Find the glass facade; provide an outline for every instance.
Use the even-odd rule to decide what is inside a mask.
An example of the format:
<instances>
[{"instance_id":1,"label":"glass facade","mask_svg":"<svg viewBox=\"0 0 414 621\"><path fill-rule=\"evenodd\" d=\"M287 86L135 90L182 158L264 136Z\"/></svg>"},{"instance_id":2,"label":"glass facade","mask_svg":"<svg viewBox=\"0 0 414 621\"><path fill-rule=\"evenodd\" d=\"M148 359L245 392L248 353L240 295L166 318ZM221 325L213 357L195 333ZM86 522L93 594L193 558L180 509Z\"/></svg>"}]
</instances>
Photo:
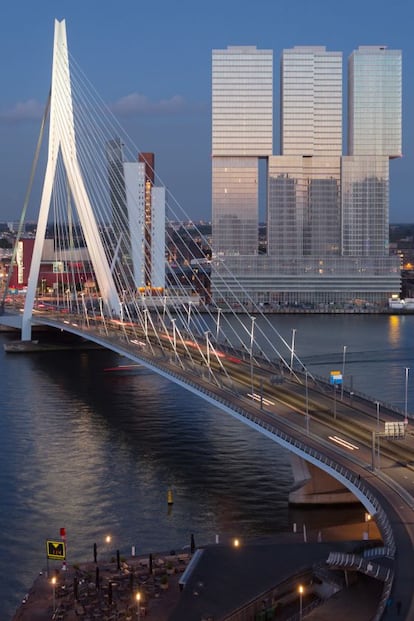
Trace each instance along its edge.
<instances>
[{"instance_id":1,"label":"glass facade","mask_svg":"<svg viewBox=\"0 0 414 621\"><path fill-rule=\"evenodd\" d=\"M344 256L387 256L389 252L389 159L385 156L347 156L342 158L342 252Z\"/></svg>"},{"instance_id":2,"label":"glass facade","mask_svg":"<svg viewBox=\"0 0 414 621\"><path fill-rule=\"evenodd\" d=\"M300 305L311 308L365 304L388 305L388 298L400 291L400 266L398 257L390 257L388 245L389 181L389 158L401 155L401 52L363 46L352 54L349 64L349 155L342 157L342 53L326 51L323 46L307 46L283 50L281 62L281 155L272 155L272 52L251 47L236 47L213 51L213 171L213 238L212 293L216 303L268 304L270 308ZM258 254L258 211L260 191L259 158L267 159L267 254Z\"/></svg>"},{"instance_id":3,"label":"glass facade","mask_svg":"<svg viewBox=\"0 0 414 621\"><path fill-rule=\"evenodd\" d=\"M217 305L230 305L237 309L242 303L248 310L253 310L253 304L264 304L267 310L302 309L331 311L335 308L353 310L374 306L387 307L389 298L399 290L400 276L400 257L334 257L323 258L301 257L268 257L259 255L255 257L228 257L224 265L219 259L212 260L212 295Z\"/></svg>"},{"instance_id":4,"label":"glass facade","mask_svg":"<svg viewBox=\"0 0 414 621\"><path fill-rule=\"evenodd\" d=\"M258 253L258 159L245 157L233 158L218 157L213 159L212 178L213 219L212 224L214 252L218 255L254 255Z\"/></svg>"},{"instance_id":5,"label":"glass facade","mask_svg":"<svg viewBox=\"0 0 414 621\"><path fill-rule=\"evenodd\" d=\"M402 55L400 50L390 50L383 46L361 46L350 55L349 64L349 80L348 101L349 109L348 138L348 155L354 155L387 156L391 158L402 156Z\"/></svg>"},{"instance_id":6,"label":"glass facade","mask_svg":"<svg viewBox=\"0 0 414 621\"><path fill-rule=\"evenodd\" d=\"M268 254L274 256L325 256L340 255L340 157L275 156L269 159L268 192Z\"/></svg>"},{"instance_id":7,"label":"glass facade","mask_svg":"<svg viewBox=\"0 0 414 621\"><path fill-rule=\"evenodd\" d=\"M255 255L258 251L258 228L259 182L258 158L270 156L273 148L273 52L269 50L259 50L253 46L231 46L224 50L213 50L212 61L212 201L212 235L214 252L219 255Z\"/></svg>"},{"instance_id":8,"label":"glass facade","mask_svg":"<svg viewBox=\"0 0 414 621\"><path fill-rule=\"evenodd\" d=\"M342 151L342 52L328 52L323 46L301 46L283 51L281 65L281 154L286 155L341 155Z\"/></svg>"},{"instance_id":9,"label":"glass facade","mask_svg":"<svg viewBox=\"0 0 414 621\"><path fill-rule=\"evenodd\" d=\"M213 50L212 57L212 156L250 156L263 157L272 154L273 146L273 50L260 50L253 46L230 46L224 50Z\"/></svg>"}]
</instances>

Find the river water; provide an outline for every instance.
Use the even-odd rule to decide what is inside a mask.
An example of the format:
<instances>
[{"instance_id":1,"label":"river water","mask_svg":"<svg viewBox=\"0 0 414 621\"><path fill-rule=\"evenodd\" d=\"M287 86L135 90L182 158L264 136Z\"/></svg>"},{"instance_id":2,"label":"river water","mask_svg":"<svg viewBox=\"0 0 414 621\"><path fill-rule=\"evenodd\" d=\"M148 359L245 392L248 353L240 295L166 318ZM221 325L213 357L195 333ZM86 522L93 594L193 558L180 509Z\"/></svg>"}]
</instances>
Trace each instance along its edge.
<instances>
[{"instance_id":1,"label":"river water","mask_svg":"<svg viewBox=\"0 0 414 621\"><path fill-rule=\"evenodd\" d=\"M110 352L93 350L8 355L0 347L1 408L0 435L0 619L9 620L40 569L45 568L45 540L59 538L59 528L66 527L69 563L91 559L94 541L98 546L98 553L127 552L134 544L138 553L181 548L189 543L193 532L197 543L213 542L216 536L263 537L291 529L292 522L303 518L289 508L287 500L292 478L288 453L274 443L191 394L142 368L124 374L105 370L127 361ZM288 343L295 328L295 351L314 373L327 377L330 370L342 369L344 345L346 349L345 377L356 389L404 409L405 403L405 368L414 366L414 317L364 316L314 316L288 315L271 317ZM306 521L336 520L335 511L307 514ZM169 512L166 492L172 488L175 503ZM408 383L408 407L414 400L414 383ZM111 549L105 548L104 536L112 535ZM12 336L0 335L0 346Z\"/></svg>"}]
</instances>

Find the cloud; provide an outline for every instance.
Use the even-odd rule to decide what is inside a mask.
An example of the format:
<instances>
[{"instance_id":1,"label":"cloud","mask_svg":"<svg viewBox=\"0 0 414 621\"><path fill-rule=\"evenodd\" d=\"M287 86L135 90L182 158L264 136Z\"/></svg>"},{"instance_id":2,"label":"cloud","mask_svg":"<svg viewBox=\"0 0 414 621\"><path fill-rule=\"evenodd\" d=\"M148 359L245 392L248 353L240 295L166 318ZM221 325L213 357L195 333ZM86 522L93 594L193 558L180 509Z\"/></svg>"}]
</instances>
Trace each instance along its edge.
<instances>
[{"instance_id":1,"label":"cloud","mask_svg":"<svg viewBox=\"0 0 414 621\"><path fill-rule=\"evenodd\" d=\"M160 114L171 115L190 111L193 107L185 101L182 96L176 95L170 98L157 101L151 101L147 96L137 93L132 93L111 104L111 110L116 114L123 117L141 115L162 115Z\"/></svg>"},{"instance_id":2,"label":"cloud","mask_svg":"<svg viewBox=\"0 0 414 621\"><path fill-rule=\"evenodd\" d=\"M8 109L0 110L0 120L8 122L18 123L26 121L39 120L41 119L44 113L45 106L33 99L30 99L24 102L18 102Z\"/></svg>"},{"instance_id":3,"label":"cloud","mask_svg":"<svg viewBox=\"0 0 414 621\"><path fill-rule=\"evenodd\" d=\"M131 117L141 115L151 116L170 115L176 115L184 113L196 112L204 109L205 105L199 104L189 103L181 95L175 95L168 99L162 99L158 101L151 101L147 96L137 93L132 93L121 98L109 105L113 113L121 117ZM0 122L7 123L20 123L28 121L40 120L43 116L44 112L44 105L33 99L16 103L8 109L0 110Z\"/></svg>"}]
</instances>

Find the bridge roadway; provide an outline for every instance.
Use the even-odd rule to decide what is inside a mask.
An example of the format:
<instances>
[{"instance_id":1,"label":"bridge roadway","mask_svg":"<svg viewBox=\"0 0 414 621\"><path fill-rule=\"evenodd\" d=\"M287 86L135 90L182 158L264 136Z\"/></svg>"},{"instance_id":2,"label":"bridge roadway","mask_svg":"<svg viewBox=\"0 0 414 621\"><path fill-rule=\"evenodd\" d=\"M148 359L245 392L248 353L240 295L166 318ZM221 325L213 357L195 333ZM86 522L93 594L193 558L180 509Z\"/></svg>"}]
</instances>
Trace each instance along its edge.
<instances>
[{"instance_id":1,"label":"bridge roadway","mask_svg":"<svg viewBox=\"0 0 414 621\"><path fill-rule=\"evenodd\" d=\"M196 394L308 461L328 472L347 487L361 502L376 521L385 545L389 548L394 577L393 583L385 584L383 600L378 610L378 619L392 588L392 599L403 603L402 612L398 619L414 620L414 596L412 567L414 544L414 435L407 431L404 440L388 440L378 435L378 421L401 421L401 414L381 407L381 420L374 404L345 392L342 401L339 395L333 396L331 387L319 383L309 376L300 378L285 373L263 361L255 364L224 352L219 361L211 355L209 360L210 368L206 368L204 355L197 349L191 352L191 361L187 355L188 348L175 342L173 347L171 335L167 335L161 346L158 339L147 330L145 335L137 325L129 336L128 328L120 322L104 330L102 324L79 317L75 319L38 313L32 323L45 325L70 332L95 342L147 367ZM393 610L388 610L387 619L393 618ZM181 364L175 361L179 353ZM378 452L378 438L381 444Z\"/></svg>"}]
</instances>

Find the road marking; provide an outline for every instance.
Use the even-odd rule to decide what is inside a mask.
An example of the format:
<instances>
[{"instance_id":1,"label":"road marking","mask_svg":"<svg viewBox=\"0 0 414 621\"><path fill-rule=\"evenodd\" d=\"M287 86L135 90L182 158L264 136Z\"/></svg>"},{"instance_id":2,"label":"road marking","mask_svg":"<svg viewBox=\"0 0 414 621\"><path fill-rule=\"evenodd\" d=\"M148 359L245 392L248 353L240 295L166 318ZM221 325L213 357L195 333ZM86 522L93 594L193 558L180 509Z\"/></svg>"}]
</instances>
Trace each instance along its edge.
<instances>
[{"instance_id":1,"label":"road marking","mask_svg":"<svg viewBox=\"0 0 414 621\"><path fill-rule=\"evenodd\" d=\"M262 396L255 393L252 394L250 393L249 392L247 396L251 398L256 401L261 402L265 405L274 405L276 404L272 401Z\"/></svg>"},{"instance_id":2,"label":"road marking","mask_svg":"<svg viewBox=\"0 0 414 621\"><path fill-rule=\"evenodd\" d=\"M351 443L344 439L337 436L329 436L329 439L334 442L345 448L346 448L352 451L355 450L359 450L359 447Z\"/></svg>"}]
</instances>

